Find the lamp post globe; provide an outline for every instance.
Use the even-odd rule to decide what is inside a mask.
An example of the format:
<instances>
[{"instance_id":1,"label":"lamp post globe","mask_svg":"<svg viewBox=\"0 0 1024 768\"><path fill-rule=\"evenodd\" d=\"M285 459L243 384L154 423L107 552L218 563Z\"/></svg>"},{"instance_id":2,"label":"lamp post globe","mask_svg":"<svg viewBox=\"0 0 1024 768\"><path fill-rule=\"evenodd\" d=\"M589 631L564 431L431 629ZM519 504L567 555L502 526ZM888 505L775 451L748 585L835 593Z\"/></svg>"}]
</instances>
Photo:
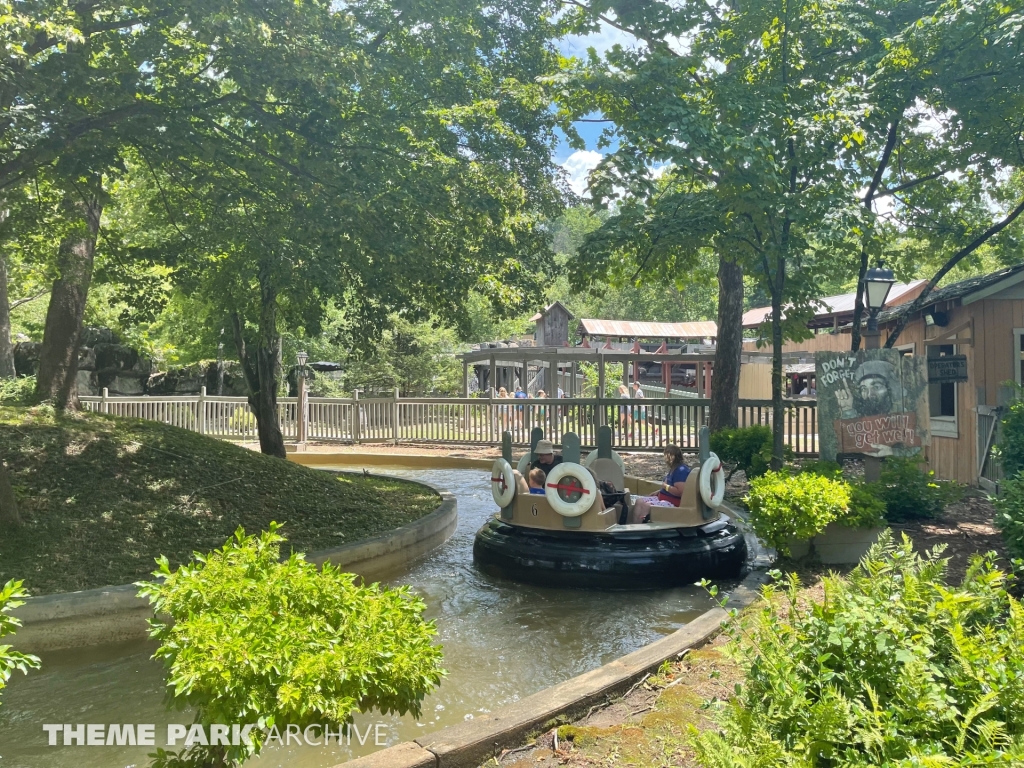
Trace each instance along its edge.
<instances>
[{"instance_id":1,"label":"lamp post globe","mask_svg":"<svg viewBox=\"0 0 1024 768\"><path fill-rule=\"evenodd\" d=\"M865 295L865 300L868 308L877 314L883 307L895 279L893 271L883 266L877 266L868 270L864 275Z\"/></svg>"},{"instance_id":2,"label":"lamp post globe","mask_svg":"<svg viewBox=\"0 0 1024 768\"><path fill-rule=\"evenodd\" d=\"M296 354L297 363L299 367L304 369L309 356L307 352L301 351Z\"/></svg>"}]
</instances>

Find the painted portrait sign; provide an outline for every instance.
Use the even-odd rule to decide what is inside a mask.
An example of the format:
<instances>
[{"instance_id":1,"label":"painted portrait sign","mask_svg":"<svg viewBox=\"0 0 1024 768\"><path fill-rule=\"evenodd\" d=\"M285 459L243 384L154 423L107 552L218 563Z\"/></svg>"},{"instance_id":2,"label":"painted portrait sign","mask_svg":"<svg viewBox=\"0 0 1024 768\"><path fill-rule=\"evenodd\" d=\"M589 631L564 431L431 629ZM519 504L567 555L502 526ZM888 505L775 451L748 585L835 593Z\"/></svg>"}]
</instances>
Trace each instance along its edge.
<instances>
[{"instance_id":1,"label":"painted portrait sign","mask_svg":"<svg viewBox=\"0 0 1024 768\"><path fill-rule=\"evenodd\" d=\"M922 446L930 443L927 391L927 364L924 358L902 356L895 350L882 349L856 352L818 352L815 357L818 406L819 444L821 459L834 461L838 453L855 453L876 456L909 456L920 452Z\"/></svg>"}]
</instances>

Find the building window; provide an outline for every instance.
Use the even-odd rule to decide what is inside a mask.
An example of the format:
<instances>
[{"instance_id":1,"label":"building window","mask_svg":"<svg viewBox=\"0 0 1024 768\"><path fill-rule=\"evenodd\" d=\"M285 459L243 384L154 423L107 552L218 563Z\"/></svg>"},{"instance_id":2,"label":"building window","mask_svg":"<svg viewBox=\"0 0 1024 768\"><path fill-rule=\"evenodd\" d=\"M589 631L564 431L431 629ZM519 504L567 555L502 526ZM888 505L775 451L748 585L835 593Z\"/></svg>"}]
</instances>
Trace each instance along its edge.
<instances>
[{"instance_id":1,"label":"building window","mask_svg":"<svg viewBox=\"0 0 1024 768\"><path fill-rule=\"evenodd\" d=\"M1013 355L1015 380L1018 385L1024 386L1024 328L1017 328L1013 330L1014 340L1014 350Z\"/></svg>"},{"instance_id":2,"label":"building window","mask_svg":"<svg viewBox=\"0 0 1024 768\"><path fill-rule=\"evenodd\" d=\"M899 345L893 348L903 357L913 357L915 354L915 343L909 343L911 344Z\"/></svg>"},{"instance_id":3,"label":"building window","mask_svg":"<svg viewBox=\"0 0 1024 768\"><path fill-rule=\"evenodd\" d=\"M957 384L953 382L928 383L929 403L932 435L942 437L958 438L957 413ZM956 351L955 345L935 345L927 347L927 357L934 358L954 355Z\"/></svg>"}]
</instances>

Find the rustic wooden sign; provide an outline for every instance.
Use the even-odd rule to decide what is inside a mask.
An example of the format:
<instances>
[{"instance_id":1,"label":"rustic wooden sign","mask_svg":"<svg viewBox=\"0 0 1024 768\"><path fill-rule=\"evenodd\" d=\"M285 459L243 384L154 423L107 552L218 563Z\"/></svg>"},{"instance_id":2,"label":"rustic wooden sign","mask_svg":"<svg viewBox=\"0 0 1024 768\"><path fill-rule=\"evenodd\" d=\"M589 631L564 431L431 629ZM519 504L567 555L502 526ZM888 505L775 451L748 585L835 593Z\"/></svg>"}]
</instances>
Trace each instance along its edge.
<instances>
[{"instance_id":1,"label":"rustic wooden sign","mask_svg":"<svg viewBox=\"0 0 1024 768\"><path fill-rule=\"evenodd\" d=\"M928 379L929 383L952 382L962 382L968 380L967 355L950 355L942 357L928 358Z\"/></svg>"}]
</instances>

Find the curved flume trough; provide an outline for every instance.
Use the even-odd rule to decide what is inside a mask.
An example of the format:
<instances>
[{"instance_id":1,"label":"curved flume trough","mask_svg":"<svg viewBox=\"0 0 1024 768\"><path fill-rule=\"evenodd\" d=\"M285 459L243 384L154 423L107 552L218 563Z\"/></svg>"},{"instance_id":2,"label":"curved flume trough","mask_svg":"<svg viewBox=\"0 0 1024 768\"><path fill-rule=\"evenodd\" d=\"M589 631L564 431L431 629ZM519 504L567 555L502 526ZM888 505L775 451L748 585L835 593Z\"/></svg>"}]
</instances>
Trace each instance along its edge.
<instances>
[{"instance_id":1,"label":"curved flume trough","mask_svg":"<svg viewBox=\"0 0 1024 768\"><path fill-rule=\"evenodd\" d=\"M420 561L380 576L383 582L412 585L428 604L428 617L436 620L449 676L425 702L421 718L363 715L355 721L360 731L379 723L388 745L421 740L447 726L495 716L526 697L617 660L687 625L714 606L709 597L694 586L636 594L575 590L516 584L485 575L472 565L473 534L494 512L487 472L479 469L389 470L375 466L375 471L423 481L456 494L460 514L455 532L447 542ZM17 676L6 691L0 721L5 761L40 768L107 768L129 764L145 765L148 747L47 747L42 723L156 723L159 735L168 723L189 722L189 713L167 713L162 705L163 677L161 666L148 658L153 647L146 641L43 655L44 669L25 677ZM352 745L270 747L253 765L287 768L326 768L379 750L371 737L361 746L353 734Z\"/></svg>"}]
</instances>

